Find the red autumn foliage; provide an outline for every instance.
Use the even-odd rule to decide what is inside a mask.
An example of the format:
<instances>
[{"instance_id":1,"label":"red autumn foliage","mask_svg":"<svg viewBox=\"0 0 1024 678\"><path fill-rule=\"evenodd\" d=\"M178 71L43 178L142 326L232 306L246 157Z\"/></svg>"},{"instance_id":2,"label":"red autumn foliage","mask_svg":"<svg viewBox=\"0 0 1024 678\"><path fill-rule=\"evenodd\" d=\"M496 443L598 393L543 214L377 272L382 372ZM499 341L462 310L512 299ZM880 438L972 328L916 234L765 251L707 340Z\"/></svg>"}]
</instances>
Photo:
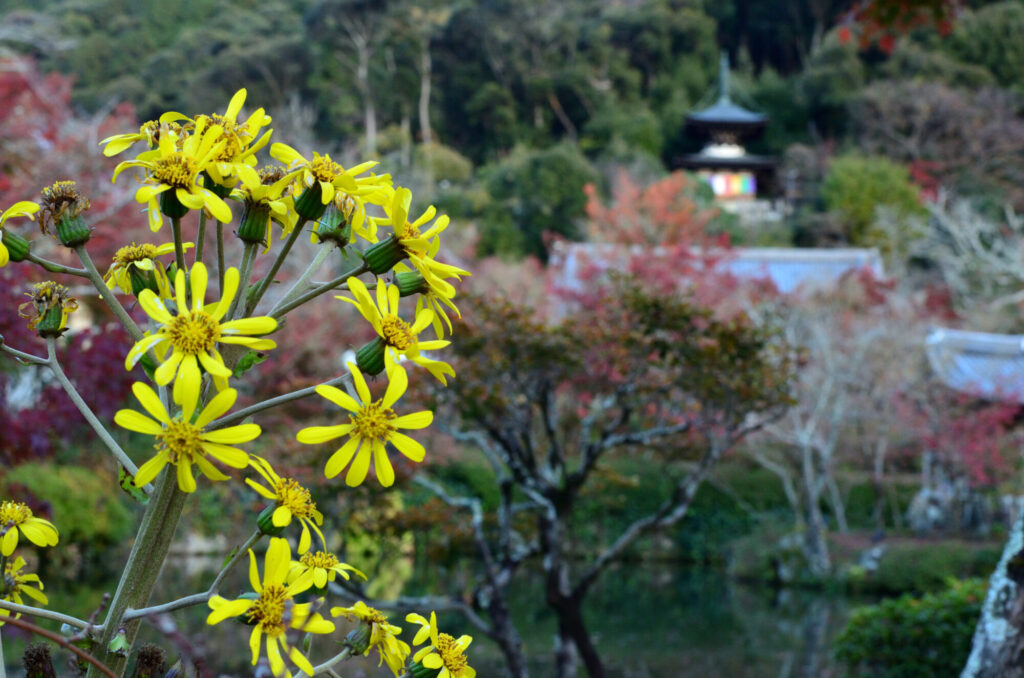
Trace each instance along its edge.
<instances>
[{"instance_id":1,"label":"red autumn foliage","mask_svg":"<svg viewBox=\"0 0 1024 678\"><path fill-rule=\"evenodd\" d=\"M855 2L845 18L845 24L839 29L839 40L844 43L849 42L856 33L860 47L865 49L876 43L883 52L891 53L899 36L921 27L933 27L942 36L948 36L952 31L954 21L964 3L960 0L862 0Z\"/></svg>"}]
</instances>

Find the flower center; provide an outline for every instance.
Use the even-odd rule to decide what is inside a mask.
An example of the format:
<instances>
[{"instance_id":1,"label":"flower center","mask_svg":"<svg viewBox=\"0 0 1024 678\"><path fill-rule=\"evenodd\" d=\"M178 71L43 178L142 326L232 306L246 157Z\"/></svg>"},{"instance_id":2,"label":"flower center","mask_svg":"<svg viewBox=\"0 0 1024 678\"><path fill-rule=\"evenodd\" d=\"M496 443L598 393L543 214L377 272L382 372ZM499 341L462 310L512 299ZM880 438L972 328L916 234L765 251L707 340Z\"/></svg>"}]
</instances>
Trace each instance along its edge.
<instances>
[{"instance_id":1,"label":"flower center","mask_svg":"<svg viewBox=\"0 0 1024 678\"><path fill-rule=\"evenodd\" d=\"M193 183L198 170L193 159L180 154L176 154L167 158L162 158L155 161L152 173L158 182L176 188L189 188Z\"/></svg>"},{"instance_id":2,"label":"flower center","mask_svg":"<svg viewBox=\"0 0 1024 678\"><path fill-rule=\"evenodd\" d=\"M223 162L232 160L243 152L250 139L247 128L230 119L218 114L214 114L211 116L199 115L197 121L204 118L207 122L206 129L215 124L221 126L223 130L216 142L224 141L225 145L221 152L213 160Z\"/></svg>"},{"instance_id":3,"label":"flower center","mask_svg":"<svg viewBox=\"0 0 1024 678\"><path fill-rule=\"evenodd\" d=\"M0 504L0 529L6 527L8 523L19 525L31 518L33 514L26 504L19 502L5 501Z\"/></svg>"},{"instance_id":4,"label":"flower center","mask_svg":"<svg viewBox=\"0 0 1024 678\"><path fill-rule=\"evenodd\" d=\"M381 325L381 334L386 343L400 351L404 351L416 344L416 336L411 330L411 326L400 318L394 315L388 315L383 317Z\"/></svg>"},{"instance_id":5,"label":"flower center","mask_svg":"<svg viewBox=\"0 0 1024 678\"><path fill-rule=\"evenodd\" d=\"M467 659L463 653L461 648L453 637L448 634L443 633L439 633L436 646L445 667L452 673L456 674L467 665Z\"/></svg>"},{"instance_id":6,"label":"flower center","mask_svg":"<svg viewBox=\"0 0 1024 678\"><path fill-rule=\"evenodd\" d=\"M309 551L301 556L300 562L308 567L313 567L327 569L337 566L338 560L333 554L321 551L315 552Z\"/></svg>"},{"instance_id":7,"label":"flower center","mask_svg":"<svg viewBox=\"0 0 1024 678\"><path fill-rule=\"evenodd\" d=\"M200 310L194 310L177 316L173 319L167 329L172 344L175 349L187 354L209 353L220 338L220 331L218 322L204 311Z\"/></svg>"},{"instance_id":8,"label":"flower center","mask_svg":"<svg viewBox=\"0 0 1024 678\"><path fill-rule=\"evenodd\" d=\"M311 499L310 492L292 478L280 479L275 488L278 505L287 507L294 517L309 518L316 509L316 505Z\"/></svg>"},{"instance_id":9,"label":"flower center","mask_svg":"<svg viewBox=\"0 0 1024 678\"><path fill-rule=\"evenodd\" d=\"M332 182L338 175L344 174L344 170L341 165L332 161L328 154L321 156L314 152L314 159L308 164L308 169L318 181Z\"/></svg>"},{"instance_id":10,"label":"flower center","mask_svg":"<svg viewBox=\"0 0 1024 678\"><path fill-rule=\"evenodd\" d=\"M420 238L421 234L418 227L407 221L401 229L399 239L415 239Z\"/></svg>"},{"instance_id":11,"label":"flower center","mask_svg":"<svg viewBox=\"0 0 1024 678\"><path fill-rule=\"evenodd\" d=\"M398 417L393 410L383 406L382 400L378 400L366 406L358 413L350 416L350 420L354 427L354 433L359 437L375 439L387 438L388 434L395 431L396 427L391 422Z\"/></svg>"},{"instance_id":12,"label":"flower center","mask_svg":"<svg viewBox=\"0 0 1024 678\"><path fill-rule=\"evenodd\" d=\"M247 615L249 621L258 624L262 632L275 637L284 634L285 630L284 619L286 604L288 597L284 587L279 584L266 585L261 594L252 607L248 610Z\"/></svg>"},{"instance_id":13,"label":"flower center","mask_svg":"<svg viewBox=\"0 0 1024 678\"><path fill-rule=\"evenodd\" d=\"M157 256L157 247L151 244L147 244L137 245L133 242L130 246L126 246L119 249L114 256L114 262L124 265L152 258Z\"/></svg>"},{"instance_id":14,"label":"flower center","mask_svg":"<svg viewBox=\"0 0 1024 678\"><path fill-rule=\"evenodd\" d=\"M177 465L183 458L187 463L204 454L201 445L201 435L203 430L184 421L179 417L164 425L164 431L154 437L160 442L156 445L157 449L167 449L170 453L170 462Z\"/></svg>"}]
</instances>

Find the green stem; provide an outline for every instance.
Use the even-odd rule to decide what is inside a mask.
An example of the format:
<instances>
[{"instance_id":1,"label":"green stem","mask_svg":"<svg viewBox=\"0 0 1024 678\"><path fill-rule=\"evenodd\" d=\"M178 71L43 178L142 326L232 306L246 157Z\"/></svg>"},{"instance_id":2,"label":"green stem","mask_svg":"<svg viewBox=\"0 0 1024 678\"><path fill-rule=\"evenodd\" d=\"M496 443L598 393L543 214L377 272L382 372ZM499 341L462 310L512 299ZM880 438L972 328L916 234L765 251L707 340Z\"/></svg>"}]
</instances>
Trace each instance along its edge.
<instances>
[{"instance_id":1,"label":"green stem","mask_svg":"<svg viewBox=\"0 0 1024 678\"><path fill-rule=\"evenodd\" d=\"M112 290L107 287L84 245L80 245L74 248L85 268L88 277L101 297L126 329L134 341L139 342L143 337L143 333L136 323L128 314Z\"/></svg>"},{"instance_id":2,"label":"green stem","mask_svg":"<svg viewBox=\"0 0 1024 678\"><path fill-rule=\"evenodd\" d=\"M0 609L4 609L12 612L54 621L80 629L85 629L90 628L89 623L80 619L60 613L42 608L18 604L2 599L0 599ZM98 627L91 627L95 630Z\"/></svg>"},{"instance_id":3,"label":"green stem","mask_svg":"<svg viewBox=\"0 0 1024 678\"><path fill-rule=\"evenodd\" d=\"M246 305L246 315L250 315L266 292L290 251L301 232L307 220L301 217L298 222L284 243L267 275L261 282L254 295L252 300Z\"/></svg>"},{"instance_id":4,"label":"green stem","mask_svg":"<svg viewBox=\"0 0 1024 678\"><path fill-rule=\"evenodd\" d=\"M55 348L56 338L49 336L46 340L48 352L47 364L53 374L80 412L117 460L133 477L138 473L137 467L118 444L88 406L64 372L57 358ZM152 493L152 487L148 484L144 490L148 493Z\"/></svg>"},{"instance_id":5,"label":"green stem","mask_svg":"<svg viewBox=\"0 0 1024 678\"><path fill-rule=\"evenodd\" d=\"M368 271L368 267L364 262L350 271L343 274L332 280L322 284L287 303L280 304L268 313L269 316L278 319L290 311L319 296L336 288L352 277L360 275Z\"/></svg>"},{"instance_id":6,"label":"green stem","mask_svg":"<svg viewBox=\"0 0 1024 678\"><path fill-rule=\"evenodd\" d=\"M244 246L241 263L239 269L240 282L237 292L225 317L230 320L235 318L236 311L242 308L243 314L247 306L245 302L249 290L257 243L247 243Z\"/></svg>"},{"instance_id":7,"label":"green stem","mask_svg":"<svg viewBox=\"0 0 1024 678\"><path fill-rule=\"evenodd\" d=\"M181 222L180 218L172 217L171 222L173 236L175 248L175 253L177 269L182 271L186 271L183 242L181 232Z\"/></svg>"},{"instance_id":8,"label":"green stem","mask_svg":"<svg viewBox=\"0 0 1024 678\"><path fill-rule=\"evenodd\" d=\"M6 678L6 670L5 666L6 662L3 649L2 638L2 627L0 627L0 678Z\"/></svg>"},{"instance_id":9,"label":"green stem","mask_svg":"<svg viewBox=\"0 0 1024 678\"><path fill-rule=\"evenodd\" d=\"M36 264L40 266L49 272L65 274L89 278L88 272L85 269L73 268L37 256L29 252L26 256L26 260Z\"/></svg>"},{"instance_id":10,"label":"green stem","mask_svg":"<svg viewBox=\"0 0 1024 678\"><path fill-rule=\"evenodd\" d=\"M207 429L217 429L236 422L240 422L256 413L299 399L313 395L316 391L316 385L271 398L247 407L215 420L208 424ZM324 382L325 385L336 386L351 382L351 374L345 374Z\"/></svg>"},{"instance_id":11,"label":"green stem","mask_svg":"<svg viewBox=\"0 0 1024 678\"><path fill-rule=\"evenodd\" d=\"M206 220L206 214L205 210L200 210L197 235L195 257L195 262L203 262L205 246Z\"/></svg>"},{"instance_id":12,"label":"green stem","mask_svg":"<svg viewBox=\"0 0 1024 678\"><path fill-rule=\"evenodd\" d=\"M124 569L116 592L111 602L97 649L101 662L111 668L118 675L122 674L139 626L139 620L124 622L122 618L127 608L143 608L152 594L175 532L187 495L179 490L176 475L170 465L156 482L156 490L147 505L139 531ZM109 645L122 627L125 631L125 636L128 646L122 656L109 650ZM98 678L99 672L91 667L86 678Z\"/></svg>"},{"instance_id":13,"label":"green stem","mask_svg":"<svg viewBox=\"0 0 1024 678\"><path fill-rule=\"evenodd\" d=\"M225 257L223 224L219 220L216 225L216 245L217 251L218 273L219 289L223 292L224 286L225 264Z\"/></svg>"},{"instance_id":14,"label":"green stem","mask_svg":"<svg viewBox=\"0 0 1024 678\"><path fill-rule=\"evenodd\" d=\"M297 281L291 287L285 295L277 302L276 306L287 302L296 296L308 283L313 274L319 269L327 258L336 248L335 243L325 244L321 244L316 255Z\"/></svg>"}]
</instances>

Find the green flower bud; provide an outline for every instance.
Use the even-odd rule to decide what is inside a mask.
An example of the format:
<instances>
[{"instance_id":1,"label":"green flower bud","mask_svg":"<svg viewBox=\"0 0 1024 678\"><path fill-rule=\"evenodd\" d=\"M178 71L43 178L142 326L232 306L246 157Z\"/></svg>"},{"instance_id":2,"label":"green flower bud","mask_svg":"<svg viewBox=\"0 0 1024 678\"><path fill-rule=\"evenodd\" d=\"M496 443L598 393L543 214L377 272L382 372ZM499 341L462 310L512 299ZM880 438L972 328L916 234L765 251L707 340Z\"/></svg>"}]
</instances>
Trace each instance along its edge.
<instances>
[{"instance_id":1,"label":"green flower bud","mask_svg":"<svg viewBox=\"0 0 1024 678\"><path fill-rule=\"evenodd\" d=\"M435 678L440 674L441 668L431 669L422 665L420 662L413 662L408 669L408 674L414 678Z\"/></svg>"},{"instance_id":2,"label":"green flower bud","mask_svg":"<svg viewBox=\"0 0 1024 678\"><path fill-rule=\"evenodd\" d=\"M273 514L278 507L275 505L269 505L257 516L257 524L262 534L274 537L279 535L285 530L286 526L279 527L274 525L272 521Z\"/></svg>"},{"instance_id":3,"label":"green flower bud","mask_svg":"<svg viewBox=\"0 0 1024 678\"><path fill-rule=\"evenodd\" d=\"M314 230L319 243L332 242L343 248L349 244L351 239L351 226L345 215L332 204L328 208L318 222Z\"/></svg>"},{"instance_id":4,"label":"green flower bud","mask_svg":"<svg viewBox=\"0 0 1024 678\"><path fill-rule=\"evenodd\" d=\"M173 219L179 219L185 216L190 209L180 202L176 194L176 189L170 189L159 194L159 208L162 214Z\"/></svg>"},{"instance_id":5,"label":"green flower bud","mask_svg":"<svg viewBox=\"0 0 1024 678\"><path fill-rule=\"evenodd\" d=\"M89 209L91 202L77 192L76 181L58 181L41 192L40 228L45 233L49 233L49 227L53 226L61 243L68 247L76 247L85 243L89 240L92 230L81 217L81 213Z\"/></svg>"},{"instance_id":6,"label":"green flower bud","mask_svg":"<svg viewBox=\"0 0 1024 678\"><path fill-rule=\"evenodd\" d=\"M204 187L208 189L217 196L223 199L228 197L232 191L232 187L219 184L206 172L203 172L204 182Z\"/></svg>"},{"instance_id":7,"label":"green flower bud","mask_svg":"<svg viewBox=\"0 0 1024 678\"><path fill-rule=\"evenodd\" d=\"M429 290L429 286L424 277L417 271L398 272L394 277L394 283L399 290L401 297L405 297L420 294L426 294Z\"/></svg>"},{"instance_id":8,"label":"green flower bud","mask_svg":"<svg viewBox=\"0 0 1024 678\"><path fill-rule=\"evenodd\" d=\"M129 279L131 284L132 292L137 298L143 289L148 289L159 295L159 287L155 271L140 269L134 265L129 265L128 270ZM159 262L153 262L159 266Z\"/></svg>"},{"instance_id":9,"label":"green flower bud","mask_svg":"<svg viewBox=\"0 0 1024 678\"><path fill-rule=\"evenodd\" d=\"M20 262L26 259L30 250L30 241L4 228L0 233L2 233L2 241L4 246L8 249L9 259L14 262Z\"/></svg>"},{"instance_id":10,"label":"green flower bud","mask_svg":"<svg viewBox=\"0 0 1024 678\"><path fill-rule=\"evenodd\" d=\"M371 630L369 626L365 624L359 624L361 625L348 633L342 644L350 649L354 655L362 655L366 654L369 648L371 634Z\"/></svg>"},{"instance_id":11,"label":"green flower bud","mask_svg":"<svg viewBox=\"0 0 1024 678\"><path fill-rule=\"evenodd\" d=\"M365 261L370 271L378 275L389 271L394 265L408 257L407 253L396 237L392 235L368 248L364 254Z\"/></svg>"},{"instance_id":12,"label":"green flower bud","mask_svg":"<svg viewBox=\"0 0 1024 678\"><path fill-rule=\"evenodd\" d=\"M251 243L265 244L268 223L270 218L270 205L265 203L254 203L246 202L237 234L239 238L246 242Z\"/></svg>"},{"instance_id":13,"label":"green flower bud","mask_svg":"<svg viewBox=\"0 0 1024 678\"><path fill-rule=\"evenodd\" d=\"M322 199L322 191L319 182L314 182L313 185L305 189L302 193L294 202L296 213L305 219L314 221L319 219L325 212L327 205L323 204Z\"/></svg>"},{"instance_id":14,"label":"green flower bud","mask_svg":"<svg viewBox=\"0 0 1024 678\"><path fill-rule=\"evenodd\" d=\"M382 338L377 337L360 348L356 354L356 363L358 367L364 374L375 375L380 374L384 369L386 344Z\"/></svg>"}]
</instances>

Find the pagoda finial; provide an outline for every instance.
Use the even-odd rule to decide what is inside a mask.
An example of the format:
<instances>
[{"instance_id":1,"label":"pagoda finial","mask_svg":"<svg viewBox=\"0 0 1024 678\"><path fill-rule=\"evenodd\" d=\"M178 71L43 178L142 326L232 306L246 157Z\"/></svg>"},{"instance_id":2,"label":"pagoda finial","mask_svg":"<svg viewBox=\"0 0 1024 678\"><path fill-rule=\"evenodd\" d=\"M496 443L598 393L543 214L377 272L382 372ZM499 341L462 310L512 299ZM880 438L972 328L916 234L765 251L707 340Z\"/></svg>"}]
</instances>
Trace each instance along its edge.
<instances>
[{"instance_id":1,"label":"pagoda finial","mask_svg":"<svg viewBox=\"0 0 1024 678\"><path fill-rule=\"evenodd\" d=\"M731 103L730 92L730 79L729 72L730 68L728 52L722 49L720 56L719 89L719 102L727 104Z\"/></svg>"}]
</instances>

